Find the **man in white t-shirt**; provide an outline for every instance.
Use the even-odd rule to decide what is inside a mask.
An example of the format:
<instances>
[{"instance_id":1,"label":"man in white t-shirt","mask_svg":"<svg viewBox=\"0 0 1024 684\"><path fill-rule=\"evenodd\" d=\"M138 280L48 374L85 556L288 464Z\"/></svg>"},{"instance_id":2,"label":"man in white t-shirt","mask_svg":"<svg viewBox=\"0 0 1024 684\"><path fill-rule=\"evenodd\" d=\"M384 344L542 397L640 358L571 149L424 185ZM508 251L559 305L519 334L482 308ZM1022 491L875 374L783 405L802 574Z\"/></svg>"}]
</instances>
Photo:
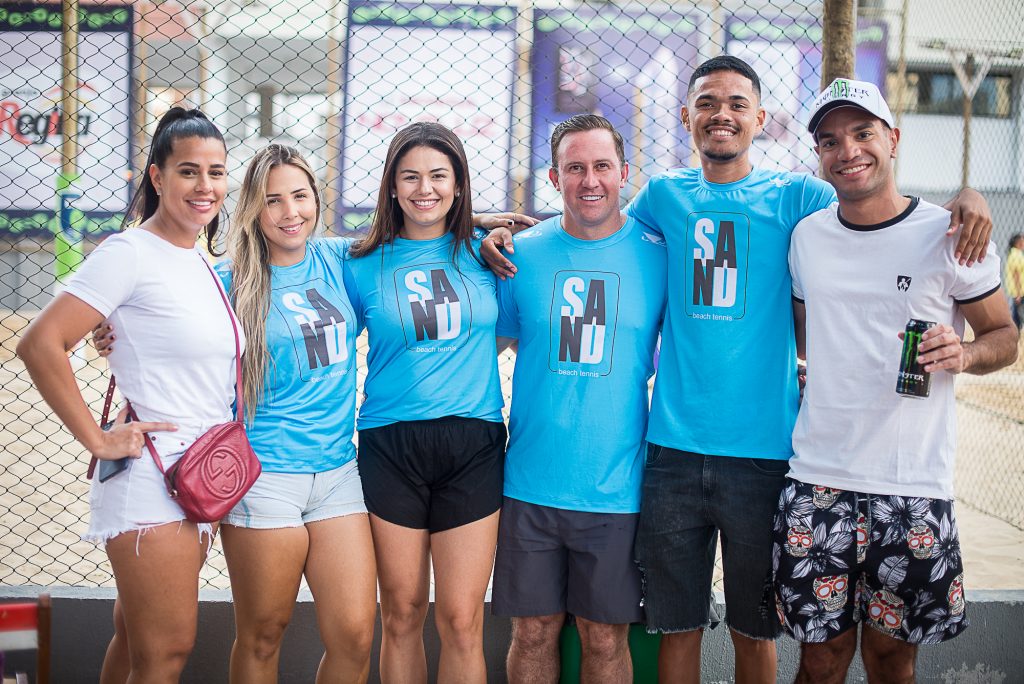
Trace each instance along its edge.
<instances>
[{"instance_id":1,"label":"man in white t-shirt","mask_svg":"<svg viewBox=\"0 0 1024 684\"><path fill-rule=\"evenodd\" d=\"M837 79L815 102L809 129L814 136L823 176L835 187L839 203L803 218L793 233L790 257L799 352L807 352L807 386L793 436L794 455L775 521L774 546L777 606L786 630L803 644L798 682L843 682L857 645L857 621L864 621L860 646L869 681L913 681L917 644L947 641L966 627L962 561L951 497L956 426L953 379L958 372L989 373L1015 361L1018 338L999 281L999 265L995 254L968 270L953 257L955 243L944 235L950 212L927 202L899 195L892 170L900 135L880 91L871 83ZM911 318L935 323L918 344L919 360L931 380L927 397L908 397L896 392L905 328ZM962 342L965 318L974 332L974 341Z\"/></svg>"}]
</instances>

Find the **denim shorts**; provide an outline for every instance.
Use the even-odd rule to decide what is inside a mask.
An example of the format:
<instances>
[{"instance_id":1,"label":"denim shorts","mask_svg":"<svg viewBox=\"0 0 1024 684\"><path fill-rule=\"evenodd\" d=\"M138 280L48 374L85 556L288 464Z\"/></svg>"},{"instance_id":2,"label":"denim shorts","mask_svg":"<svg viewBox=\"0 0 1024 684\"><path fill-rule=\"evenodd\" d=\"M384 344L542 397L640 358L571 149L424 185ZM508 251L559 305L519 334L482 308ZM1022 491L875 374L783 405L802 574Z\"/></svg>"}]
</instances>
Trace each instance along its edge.
<instances>
[{"instance_id":1,"label":"denim shorts","mask_svg":"<svg viewBox=\"0 0 1024 684\"><path fill-rule=\"evenodd\" d=\"M552 615L567 612L590 621L605 624L625 624L642 621L640 577L633 559L633 548L638 518L638 514L600 513L568 510L539 505L505 497L501 515L492 593L493 614L504 617L528 617Z\"/></svg>"},{"instance_id":2,"label":"denim shorts","mask_svg":"<svg viewBox=\"0 0 1024 684\"><path fill-rule=\"evenodd\" d=\"M276 529L301 526L312 522L366 512L357 462L354 458L337 468L319 473L285 473L263 472L253 486L223 520L224 524L253 529Z\"/></svg>"},{"instance_id":3,"label":"denim shorts","mask_svg":"<svg viewBox=\"0 0 1024 684\"><path fill-rule=\"evenodd\" d=\"M775 526L775 546L777 607L788 633L800 642L815 643L829 641L862 622L889 636L913 644L942 642L958 635L968 626L963 584L963 566L953 502L949 500L858 493L805 483L790 479L779 500Z\"/></svg>"},{"instance_id":4,"label":"denim shorts","mask_svg":"<svg viewBox=\"0 0 1024 684\"><path fill-rule=\"evenodd\" d=\"M771 599L772 539L773 518L788 469L787 460L777 460L703 455L650 444L644 474L636 555L644 580L644 604L648 631L668 633L683 632L716 626L719 620L713 605L712 582L717 541L721 534L726 606L725 622L734 631L754 639L775 639L782 629Z\"/></svg>"},{"instance_id":5,"label":"denim shorts","mask_svg":"<svg viewBox=\"0 0 1024 684\"><path fill-rule=\"evenodd\" d=\"M162 474L148 449L143 448L141 457L128 460L128 467L105 482L96 477L91 481L89 529L82 539L104 544L111 539L127 532L144 532L149 528L185 520L186 516L179 504L169 496ZM205 430L206 425L190 429L180 427L179 431L171 433L149 433L165 470L178 461L185 451ZM197 526L199 533L198 542L208 545L212 540L212 525L200 522Z\"/></svg>"}]
</instances>

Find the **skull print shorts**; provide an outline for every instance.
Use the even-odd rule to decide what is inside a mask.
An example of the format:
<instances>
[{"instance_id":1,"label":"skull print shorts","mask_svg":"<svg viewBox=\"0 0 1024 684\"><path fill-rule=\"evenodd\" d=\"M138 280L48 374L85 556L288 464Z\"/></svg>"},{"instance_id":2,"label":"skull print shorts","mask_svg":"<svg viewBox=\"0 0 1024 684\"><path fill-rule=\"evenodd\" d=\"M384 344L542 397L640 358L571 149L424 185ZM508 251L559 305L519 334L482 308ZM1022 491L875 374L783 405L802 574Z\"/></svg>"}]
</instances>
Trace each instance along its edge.
<instances>
[{"instance_id":1,"label":"skull print shorts","mask_svg":"<svg viewBox=\"0 0 1024 684\"><path fill-rule=\"evenodd\" d=\"M776 606L786 631L798 641L813 643L828 641L862 621L885 634L913 644L941 642L956 636L968 626L965 610L961 554L952 500L868 494L840 490L787 479L775 518L773 552Z\"/></svg>"}]
</instances>

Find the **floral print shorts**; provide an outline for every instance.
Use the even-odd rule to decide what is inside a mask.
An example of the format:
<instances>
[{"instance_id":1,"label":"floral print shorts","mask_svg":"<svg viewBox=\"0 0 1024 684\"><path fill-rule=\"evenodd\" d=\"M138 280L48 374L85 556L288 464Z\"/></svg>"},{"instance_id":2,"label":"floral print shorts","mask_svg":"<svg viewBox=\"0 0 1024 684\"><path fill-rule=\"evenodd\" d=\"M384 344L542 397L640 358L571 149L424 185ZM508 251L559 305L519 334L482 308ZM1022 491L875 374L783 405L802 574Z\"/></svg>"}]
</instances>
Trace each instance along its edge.
<instances>
[{"instance_id":1,"label":"floral print shorts","mask_svg":"<svg viewBox=\"0 0 1024 684\"><path fill-rule=\"evenodd\" d=\"M787 632L800 642L819 643L832 639L862 621L885 634L913 644L942 642L957 635L968 626L963 585L963 566L952 500L866 494L841 490L787 479L775 517L773 551L776 609Z\"/></svg>"}]
</instances>

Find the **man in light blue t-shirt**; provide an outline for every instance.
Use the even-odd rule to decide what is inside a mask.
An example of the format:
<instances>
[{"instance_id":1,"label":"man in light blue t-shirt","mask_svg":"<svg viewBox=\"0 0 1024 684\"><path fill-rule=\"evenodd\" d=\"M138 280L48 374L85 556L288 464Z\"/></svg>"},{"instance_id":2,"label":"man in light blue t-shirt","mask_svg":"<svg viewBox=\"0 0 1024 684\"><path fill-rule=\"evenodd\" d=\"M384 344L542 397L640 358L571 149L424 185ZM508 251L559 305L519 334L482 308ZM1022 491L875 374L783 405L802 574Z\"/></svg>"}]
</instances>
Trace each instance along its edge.
<instances>
[{"instance_id":1,"label":"man in light blue t-shirt","mask_svg":"<svg viewBox=\"0 0 1024 684\"><path fill-rule=\"evenodd\" d=\"M509 681L555 681L559 671L559 634L568 613L575 617L582 644L582 680L632 682L627 636L628 624L642 620L640 576L632 556L639 509L648 408L648 388L665 300L666 255L663 240L620 211L619 193L628 175L621 137L604 117L580 114L558 125L553 132L551 181L563 197L566 212L518 235L516 246L518 276L499 282L499 317L496 330L499 344L517 344L504 489L492 601L495 614L513 618L513 638L508 659Z\"/></svg>"},{"instance_id":2,"label":"man in light blue t-shirt","mask_svg":"<svg viewBox=\"0 0 1024 684\"><path fill-rule=\"evenodd\" d=\"M781 629L774 610L764 610L761 598L770 582L772 519L791 456L791 433L797 410L797 374L787 255L791 230L801 218L835 201L832 187L809 175L753 169L748 149L765 122L758 77L744 61L725 55L705 62L693 72L682 118L701 157L701 168L674 169L651 178L626 212L665 237L670 265L664 337L648 432L651 446L644 473L643 500L636 552L645 577L645 607L648 629L663 632L659 669L684 681L699 680L701 630L719 623L712 601L711 584L718 535L722 535L726 615L736 652L737 681L775 681L775 639Z\"/></svg>"}]
</instances>

